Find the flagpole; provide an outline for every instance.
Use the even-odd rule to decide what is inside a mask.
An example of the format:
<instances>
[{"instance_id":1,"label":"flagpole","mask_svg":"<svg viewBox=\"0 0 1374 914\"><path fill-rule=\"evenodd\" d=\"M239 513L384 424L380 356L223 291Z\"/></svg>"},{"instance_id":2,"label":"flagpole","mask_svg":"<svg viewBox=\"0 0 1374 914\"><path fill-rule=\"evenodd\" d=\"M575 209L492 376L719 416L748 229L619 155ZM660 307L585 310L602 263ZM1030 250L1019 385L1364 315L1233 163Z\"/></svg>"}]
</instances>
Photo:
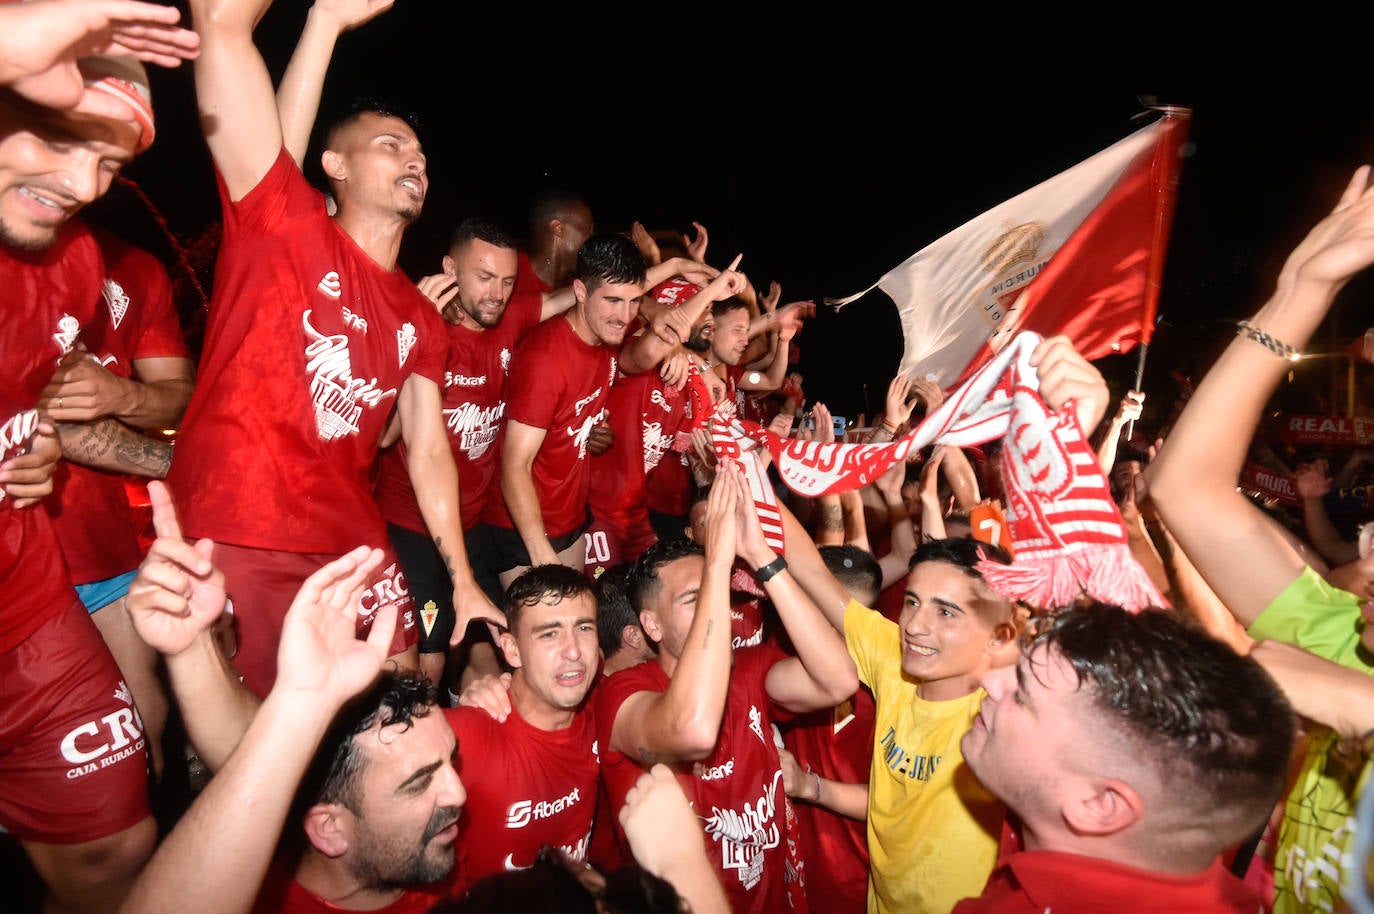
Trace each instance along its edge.
<instances>
[{"instance_id":1,"label":"flagpole","mask_svg":"<svg viewBox=\"0 0 1374 914\"><path fill-rule=\"evenodd\" d=\"M1133 390L1141 391L1143 382L1143 375L1148 348L1148 343L1141 342L1138 346L1138 356L1136 372ZM1133 435L1135 419L1131 419L1127 424L1126 431L1126 440L1129 441Z\"/></svg>"}]
</instances>

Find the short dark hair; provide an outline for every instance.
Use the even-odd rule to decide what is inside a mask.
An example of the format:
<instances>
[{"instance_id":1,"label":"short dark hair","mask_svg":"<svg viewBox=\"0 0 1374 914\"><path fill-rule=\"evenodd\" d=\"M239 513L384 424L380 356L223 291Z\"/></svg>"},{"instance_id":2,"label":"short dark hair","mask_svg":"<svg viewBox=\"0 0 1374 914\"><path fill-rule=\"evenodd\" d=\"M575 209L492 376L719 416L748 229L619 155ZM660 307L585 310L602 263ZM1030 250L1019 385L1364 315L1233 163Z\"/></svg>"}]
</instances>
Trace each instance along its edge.
<instances>
[{"instance_id":1,"label":"short dark hair","mask_svg":"<svg viewBox=\"0 0 1374 914\"><path fill-rule=\"evenodd\" d=\"M507 621L507 628L513 635L523 609L541 602L547 597L558 597L558 602L584 593L596 598L592 583L583 573L561 564L545 564L531 567L514 579L506 590L503 606Z\"/></svg>"},{"instance_id":2,"label":"short dark hair","mask_svg":"<svg viewBox=\"0 0 1374 914\"><path fill-rule=\"evenodd\" d=\"M1284 790L1295 732L1295 714L1280 687L1255 659L1242 654L1171 610L1149 608L1134 614L1118 606L1095 602L1059 613L1031 645L1047 645L1069 662L1103 719L1117 724L1128 740L1135 756L1152 765L1173 794L1221 830L1219 837L1230 847L1262 826Z\"/></svg>"},{"instance_id":3,"label":"short dark hair","mask_svg":"<svg viewBox=\"0 0 1374 914\"><path fill-rule=\"evenodd\" d=\"M311 806L320 803L340 803L355 813L360 813L360 798L357 794L357 783L367 764L367 757L360 749L357 737L368 732L375 726L409 728L414 720L427 716L437 706L435 687L423 673L403 668L386 669L372 686L345 704L334 718L315 755L297 793L297 812L302 813Z\"/></svg>"},{"instance_id":4,"label":"short dark hair","mask_svg":"<svg viewBox=\"0 0 1374 914\"><path fill-rule=\"evenodd\" d=\"M630 238L620 233L603 232L590 235L579 250L577 257L576 276L591 290L603 283L644 283L646 279L647 265L641 252Z\"/></svg>"},{"instance_id":5,"label":"short dark hair","mask_svg":"<svg viewBox=\"0 0 1374 914\"><path fill-rule=\"evenodd\" d=\"M741 310L750 311L749 305L741 299L735 296L731 296L724 299L717 300L712 304L711 311L712 317L717 320L734 311Z\"/></svg>"},{"instance_id":6,"label":"short dark hair","mask_svg":"<svg viewBox=\"0 0 1374 914\"><path fill-rule=\"evenodd\" d=\"M667 540L661 540L651 545L636 558L627 575L626 592L633 608L638 612L646 608L647 603L662 587L658 571L665 565L689 556L705 556L705 551L703 546L683 536Z\"/></svg>"},{"instance_id":7,"label":"short dark hair","mask_svg":"<svg viewBox=\"0 0 1374 914\"><path fill-rule=\"evenodd\" d=\"M948 537L935 539L926 539L919 543L908 564L909 570L925 562L939 561L959 567L967 575L980 581L985 580L978 566L981 561L992 561L1008 565L1012 562L1005 550L992 544L969 537Z\"/></svg>"},{"instance_id":8,"label":"short dark hair","mask_svg":"<svg viewBox=\"0 0 1374 914\"><path fill-rule=\"evenodd\" d=\"M421 130L421 121L415 113L396 104L389 100L374 96L358 96L351 100L345 107L328 125L324 134L324 150L333 149L341 132L366 114L374 114L384 117L395 117L407 123L418 135Z\"/></svg>"},{"instance_id":9,"label":"short dark hair","mask_svg":"<svg viewBox=\"0 0 1374 914\"><path fill-rule=\"evenodd\" d=\"M880 593L882 581L882 570L877 558L869 551L851 543L818 546L818 551L827 569L848 591L862 589L876 594Z\"/></svg>"},{"instance_id":10,"label":"short dark hair","mask_svg":"<svg viewBox=\"0 0 1374 914\"><path fill-rule=\"evenodd\" d=\"M448 248L452 250L473 240L479 240L503 249L516 249L517 245L513 236L504 229L493 222L482 217L473 216L464 219L455 229Z\"/></svg>"},{"instance_id":11,"label":"short dark hair","mask_svg":"<svg viewBox=\"0 0 1374 914\"><path fill-rule=\"evenodd\" d=\"M620 649L623 630L626 625L640 625L638 615L627 594L626 585L630 567L629 563L621 563L605 569L596 581L598 600L597 620L599 645L604 657L610 657Z\"/></svg>"},{"instance_id":12,"label":"short dark hair","mask_svg":"<svg viewBox=\"0 0 1374 914\"><path fill-rule=\"evenodd\" d=\"M585 208L590 212L590 207L581 194L569 188L556 186L543 188L534 195L531 201L529 211L529 228L532 238L537 238L542 232L546 232L549 223L556 219L564 222L573 211Z\"/></svg>"}]
</instances>

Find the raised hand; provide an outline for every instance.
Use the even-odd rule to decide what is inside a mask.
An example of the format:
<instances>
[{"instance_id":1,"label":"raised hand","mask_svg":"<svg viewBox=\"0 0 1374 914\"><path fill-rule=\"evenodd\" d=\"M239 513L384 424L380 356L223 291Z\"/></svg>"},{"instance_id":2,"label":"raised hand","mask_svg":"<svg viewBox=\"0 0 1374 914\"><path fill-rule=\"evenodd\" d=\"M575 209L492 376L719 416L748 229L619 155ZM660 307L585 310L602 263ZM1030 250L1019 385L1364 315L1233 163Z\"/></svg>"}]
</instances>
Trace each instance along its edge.
<instances>
[{"instance_id":1,"label":"raised hand","mask_svg":"<svg viewBox=\"0 0 1374 914\"><path fill-rule=\"evenodd\" d=\"M1333 480L1328 471L1328 464L1326 458L1318 458L1315 460L1301 464L1295 473L1294 483L1297 494L1304 498L1321 498L1329 494L1333 485Z\"/></svg>"},{"instance_id":2,"label":"raised hand","mask_svg":"<svg viewBox=\"0 0 1374 914\"><path fill-rule=\"evenodd\" d=\"M126 103L105 92L88 89L76 62L95 53L127 56L165 67L174 67L199 55L200 37L192 30L177 26L181 14L174 6L131 0L33 0L35 2L0 4L0 85L6 85L30 101L43 106L117 120L131 120L133 113Z\"/></svg>"},{"instance_id":3,"label":"raised hand","mask_svg":"<svg viewBox=\"0 0 1374 914\"><path fill-rule=\"evenodd\" d=\"M327 14L338 24L340 32L358 27L394 6L394 0L315 0L314 6L316 11Z\"/></svg>"},{"instance_id":4,"label":"raised hand","mask_svg":"<svg viewBox=\"0 0 1374 914\"><path fill-rule=\"evenodd\" d=\"M1036 368L1039 380L1039 394L1051 410L1058 411L1067 403L1072 402L1083 436L1090 436L1104 415L1109 395L1106 383L1100 372L1077 351L1066 335L1055 335L1041 340L1032 353L1029 360L1031 366Z\"/></svg>"},{"instance_id":5,"label":"raised hand","mask_svg":"<svg viewBox=\"0 0 1374 914\"><path fill-rule=\"evenodd\" d=\"M664 359L659 365L659 374L665 385L680 391L684 389L690 377L690 356L683 352L679 351Z\"/></svg>"},{"instance_id":6,"label":"raised hand","mask_svg":"<svg viewBox=\"0 0 1374 914\"><path fill-rule=\"evenodd\" d=\"M735 557L738 531L737 520L737 507L739 489L736 480L743 476L737 462L730 461L718 467L709 493L705 518L705 544L707 566L727 569L731 566Z\"/></svg>"},{"instance_id":7,"label":"raised hand","mask_svg":"<svg viewBox=\"0 0 1374 914\"><path fill-rule=\"evenodd\" d=\"M1374 263L1374 186L1370 185L1370 166L1366 165L1356 170L1333 211L1314 228L1309 233L1290 255L1281 271L1278 284L1280 290L1291 284L1312 282L1332 286L1332 292L1340 289L1352 277Z\"/></svg>"},{"instance_id":8,"label":"raised hand","mask_svg":"<svg viewBox=\"0 0 1374 914\"><path fill-rule=\"evenodd\" d=\"M742 469L735 465L733 478L729 480L737 489L737 499L735 503L737 539L737 555L755 568L761 567L774 559L776 554L767 541L763 532L748 481ZM753 459L747 455L743 459Z\"/></svg>"},{"instance_id":9,"label":"raised hand","mask_svg":"<svg viewBox=\"0 0 1374 914\"><path fill-rule=\"evenodd\" d=\"M291 690L319 695L326 702L340 703L363 689L374 680L391 651L391 643L397 623L397 608L393 602L378 608L365 640L357 637L357 618L363 594L370 578L383 561L384 553L374 547L360 546L320 568L305 580L285 616L278 651L278 675L272 692Z\"/></svg>"},{"instance_id":10,"label":"raised hand","mask_svg":"<svg viewBox=\"0 0 1374 914\"><path fill-rule=\"evenodd\" d=\"M768 313L776 310L781 297L781 289L780 284L776 281L771 281L767 292L759 296L759 301L760 307L763 313Z\"/></svg>"},{"instance_id":11,"label":"raised hand","mask_svg":"<svg viewBox=\"0 0 1374 914\"><path fill-rule=\"evenodd\" d=\"M648 265L653 266L661 263L661 251L656 241L640 221L633 221L630 236Z\"/></svg>"},{"instance_id":12,"label":"raised hand","mask_svg":"<svg viewBox=\"0 0 1374 914\"><path fill-rule=\"evenodd\" d=\"M689 238L685 233L679 236L689 256L696 261L704 262L707 248L709 241L707 230L701 223L693 221L692 225L695 230L695 238Z\"/></svg>"},{"instance_id":13,"label":"raised hand","mask_svg":"<svg viewBox=\"0 0 1374 914\"><path fill-rule=\"evenodd\" d=\"M199 635L217 622L227 607L223 574L213 566L213 542L205 538L191 545L182 536L176 511L165 485L161 481L153 480L147 483L156 537L129 588L125 602L132 622L140 637L153 648L166 655L176 655L187 649Z\"/></svg>"},{"instance_id":14,"label":"raised hand","mask_svg":"<svg viewBox=\"0 0 1374 914\"><path fill-rule=\"evenodd\" d=\"M55 426L50 419L40 418L27 452L11 458L0 465L0 485L3 489L0 499L8 498L13 499L13 507L17 509L32 507L53 491L53 475L61 456L61 446Z\"/></svg>"}]
</instances>

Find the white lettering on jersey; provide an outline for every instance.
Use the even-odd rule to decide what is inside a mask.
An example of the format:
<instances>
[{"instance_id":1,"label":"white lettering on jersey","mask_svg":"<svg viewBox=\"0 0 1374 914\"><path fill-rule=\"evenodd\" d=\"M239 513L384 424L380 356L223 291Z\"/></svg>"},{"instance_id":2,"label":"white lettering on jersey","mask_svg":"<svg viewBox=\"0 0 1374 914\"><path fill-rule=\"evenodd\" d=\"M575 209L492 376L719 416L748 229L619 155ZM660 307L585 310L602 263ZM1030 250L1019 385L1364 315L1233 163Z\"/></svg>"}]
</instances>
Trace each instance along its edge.
<instances>
[{"instance_id":1,"label":"white lettering on jersey","mask_svg":"<svg viewBox=\"0 0 1374 914\"><path fill-rule=\"evenodd\" d=\"M130 299L121 285L113 279L107 278L103 282L102 295L110 311L113 326L118 329L124 318L130 303Z\"/></svg>"},{"instance_id":2,"label":"white lettering on jersey","mask_svg":"<svg viewBox=\"0 0 1374 914\"><path fill-rule=\"evenodd\" d=\"M351 357L346 334L323 335L310 324L311 310L303 312L303 325L309 342L305 350L307 361L306 370L311 376L311 391L318 433L322 440L329 441L359 432L359 420L364 408L374 408L397 395L396 388L381 390L375 378L369 380L355 379L351 372Z\"/></svg>"},{"instance_id":3,"label":"white lettering on jersey","mask_svg":"<svg viewBox=\"0 0 1374 914\"><path fill-rule=\"evenodd\" d=\"M500 402L492 406L482 408L469 402L456 408L443 410L450 435L457 443L457 447L472 461L482 457L497 437L504 417L505 403Z\"/></svg>"},{"instance_id":4,"label":"white lettering on jersey","mask_svg":"<svg viewBox=\"0 0 1374 914\"><path fill-rule=\"evenodd\" d=\"M575 402L574 409L575 414L580 416L583 409L589 404L600 396L602 392L602 388L597 388L593 393L586 397Z\"/></svg>"},{"instance_id":5,"label":"white lettering on jersey","mask_svg":"<svg viewBox=\"0 0 1374 914\"><path fill-rule=\"evenodd\" d=\"M528 825L531 821L545 819L569 809L580 801L580 788L575 787L569 794L555 800L541 800L537 802L529 800L516 801L508 808L506 824L507 828L517 829Z\"/></svg>"},{"instance_id":6,"label":"white lettering on jersey","mask_svg":"<svg viewBox=\"0 0 1374 914\"><path fill-rule=\"evenodd\" d=\"M650 401L665 411L672 412L672 407L670 406L661 390L657 389L653 389L650 394Z\"/></svg>"},{"instance_id":7,"label":"white lettering on jersey","mask_svg":"<svg viewBox=\"0 0 1374 914\"><path fill-rule=\"evenodd\" d=\"M411 323L405 322L397 332L399 363L401 367L405 365L411 350L417 340L414 327Z\"/></svg>"},{"instance_id":8,"label":"white lettering on jersey","mask_svg":"<svg viewBox=\"0 0 1374 914\"><path fill-rule=\"evenodd\" d=\"M578 459L585 459L590 432L609 412L604 408L596 414L587 416L579 427L570 427L566 429L568 436L572 438L578 449Z\"/></svg>"},{"instance_id":9,"label":"white lettering on jersey","mask_svg":"<svg viewBox=\"0 0 1374 914\"><path fill-rule=\"evenodd\" d=\"M673 442L673 438L663 434L661 422L652 422L642 421L643 458L644 470L646 475L659 464L665 452L669 449Z\"/></svg>"},{"instance_id":10,"label":"white lettering on jersey","mask_svg":"<svg viewBox=\"0 0 1374 914\"><path fill-rule=\"evenodd\" d=\"M351 310L346 307L341 307L341 311L342 319L345 325L365 335L368 329L367 321L359 315L354 314Z\"/></svg>"},{"instance_id":11,"label":"white lettering on jersey","mask_svg":"<svg viewBox=\"0 0 1374 914\"><path fill-rule=\"evenodd\" d=\"M487 379L486 375L474 376L469 376L446 371L445 376L445 390L454 386L467 387L472 387L483 386L487 383Z\"/></svg>"},{"instance_id":12,"label":"white lettering on jersey","mask_svg":"<svg viewBox=\"0 0 1374 914\"><path fill-rule=\"evenodd\" d=\"M318 284L317 289L325 295L333 299L338 300L341 296L341 282L339 274L335 271L331 270L325 274Z\"/></svg>"},{"instance_id":13,"label":"white lettering on jersey","mask_svg":"<svg viewBox=\"0 0 1374 914\"><path fill-rule=\"evenodd\" d=\"M779 829L775 820L776 806L774 799L775 789L782 774L780 770L774 773L771 784L755 804L746 803L743 810L723 809L713 806L711 815L704 822L705 833L713 840L721 843L722 867L726 870L736 870L738 879L745 889L752 889L762 880L765 850L778 846L780 839Z\"/></svg>"}]
</instances>

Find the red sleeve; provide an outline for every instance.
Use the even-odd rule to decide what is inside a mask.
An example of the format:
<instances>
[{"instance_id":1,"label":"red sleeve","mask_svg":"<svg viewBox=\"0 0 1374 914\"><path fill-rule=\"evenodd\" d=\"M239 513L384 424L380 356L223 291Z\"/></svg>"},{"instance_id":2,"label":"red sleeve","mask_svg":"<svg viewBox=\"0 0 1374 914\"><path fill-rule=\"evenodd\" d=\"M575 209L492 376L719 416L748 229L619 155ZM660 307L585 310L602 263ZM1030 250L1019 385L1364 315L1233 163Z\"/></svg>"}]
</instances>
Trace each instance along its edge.
<instances>
[{"instance_id":1,"label":"red sleeve","mask_svg":"<svg viewBox=\"0 0 1374 914\"><path fill-rule=\"evenodd\" d=\"M324 211L323 195L309 184L284 147L269 170L254 188L238 202L230 201L227 186L217 168L215 173L223 214L223 236L221 247L232 247L231 240L240 235L287 234L291 223L300 216Z\"/></svg>"}]
</instances>

